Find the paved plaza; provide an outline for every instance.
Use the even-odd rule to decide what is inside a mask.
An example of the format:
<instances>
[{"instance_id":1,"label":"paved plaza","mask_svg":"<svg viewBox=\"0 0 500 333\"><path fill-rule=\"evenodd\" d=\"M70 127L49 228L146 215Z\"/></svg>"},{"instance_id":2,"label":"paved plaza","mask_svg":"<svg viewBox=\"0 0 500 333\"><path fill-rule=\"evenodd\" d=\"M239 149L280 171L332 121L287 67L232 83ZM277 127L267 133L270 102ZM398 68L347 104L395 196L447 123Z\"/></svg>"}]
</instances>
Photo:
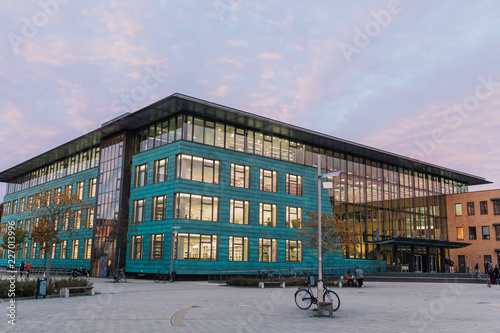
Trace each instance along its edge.
<instances>
[{"instance_id":1,"label":"paved plaza","mask_svg":"<svg viewBox=\"0 0 500 333\"><path fill-rule=\"evenodd\" d=\"M83 332L90 333L111 331L116 332L284 332L397 332L500 332L500 285L487 288L484 284L388 282L368 282L366 288L334 288L341 298L341 305L333 318L327 317L318 318L313 306L308 311L301 310L294 304L294 294L297 287L261 289L245 287L233 287L203 282L154 283L148 280L131 280L123 284L112 284L103 279L92 278L97 294L93 296L85 296L16 301L16 327L8 324L7 310L8 300L0 304L3 313L0 325L0 332Z\"/></svg>"}]
</instances>

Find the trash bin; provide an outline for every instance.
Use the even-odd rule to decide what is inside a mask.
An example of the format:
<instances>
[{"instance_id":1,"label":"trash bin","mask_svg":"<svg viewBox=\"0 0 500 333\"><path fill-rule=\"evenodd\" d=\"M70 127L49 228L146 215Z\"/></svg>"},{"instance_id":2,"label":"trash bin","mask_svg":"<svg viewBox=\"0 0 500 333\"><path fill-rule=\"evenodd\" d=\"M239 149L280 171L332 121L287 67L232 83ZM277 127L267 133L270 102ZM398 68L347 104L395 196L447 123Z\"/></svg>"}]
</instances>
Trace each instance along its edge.
<instances>
[{"instance_id":1,"label":"trash bin","mask_svg":"<svg viewBox=\"0 0 500 333\"><path fill-rule=\"evenodd\" d=\"M43 296L45 299L46 294L47 284L47 278L37 278L37 284L36 289L35 298L38 299L38 296Z\"/></svg>"},{"instance_id":2,"label":"trash bin","mask_svg":"<svg viewBox=\"0 0 500 333\"><path fill-rule=\"evenodd\" d=\"M309 278L309 284L312 286L316 285L315 284L315 279L313 275L310 275Z\"/></svg>"}]
</instances>

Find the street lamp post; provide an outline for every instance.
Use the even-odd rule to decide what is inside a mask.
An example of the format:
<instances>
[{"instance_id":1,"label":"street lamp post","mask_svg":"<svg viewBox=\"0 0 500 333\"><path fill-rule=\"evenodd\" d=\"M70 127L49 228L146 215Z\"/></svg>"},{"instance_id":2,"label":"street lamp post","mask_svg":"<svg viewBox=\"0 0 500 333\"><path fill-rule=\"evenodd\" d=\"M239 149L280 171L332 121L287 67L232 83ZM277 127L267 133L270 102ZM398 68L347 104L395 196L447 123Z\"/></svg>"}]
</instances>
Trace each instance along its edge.
<instances>
[{"instance_id":1,"label":"street lamp post","mask_svg":"<svg viewBox=\"0 0 500 333\"><path fill-rule=\"evenodd\" d=\"M317 294L319 298L321 293L323 289L323 265L322 258L323 260L322 249L322 224L321 220L322 216L321 205L321 180L322 178L338 176L341 172L339 171L323 174L321 172L321 156L322 155L318 154L318 161L317 165L318 173L317 177L318 189L318 271Z\"/></svg>"},{"instance_id":2,"label":"street lamp post","mask_svg":"<svg viewBox=\"0 0 500 333\"><path fill-rule=\"evenodd\" d=\"M177 230L175 230L181 228L178 226L172 226L171 239L171 243L170 260L169 279L169 280L172 284L174 282L173 271L173 267L174 249L174 243L175 235L177 235Z\"/></svg>"}]
</instances>

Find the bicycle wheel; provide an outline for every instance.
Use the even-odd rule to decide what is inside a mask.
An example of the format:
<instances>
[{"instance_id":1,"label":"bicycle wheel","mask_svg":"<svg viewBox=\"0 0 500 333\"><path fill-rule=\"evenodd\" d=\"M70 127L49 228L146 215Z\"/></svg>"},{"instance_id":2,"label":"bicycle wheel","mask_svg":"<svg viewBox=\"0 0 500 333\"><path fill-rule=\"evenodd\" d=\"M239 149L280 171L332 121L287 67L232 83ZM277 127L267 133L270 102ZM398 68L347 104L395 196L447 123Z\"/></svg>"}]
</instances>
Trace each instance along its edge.
<instances>
[{"instance_id":1,"label":"bicycle wheel","mask_svg":"<svg viewBox=\"0 0 500 333\"><path fill-rule=\"evenodd\" d=\"M332 309L333 311L337 311L339 309L340 305L340 299L336 293L331 290L327 290L324 294L323 297L323 301L326 302L331 302L332 304Z\"/></svg>"},{"instance_id":2,"label":"bicycle wheel","mask_svg":"<svg viewBox=\"0 0 500 333\"><path fill-rule=\"evenodd\" d=\"M296 304L300 309L305 310L311 307L312 303L313 297L309 291L304 289L299 289L295 294L295 300Z\"/></svg>"},{"instance_id":3,"label":"bicycle wheel","mask_svg":"<svg viewBox=\"0 0 500 333\"><path fill-rule=\"evenodd\" d=\"M167 282L169 278L168 279L168 275L164 274L162 276L162 282L165 283Z\"/></svg>"},{"instance_id":4,"label":"bicycle wheel","mask_svg":"<svg viewBox=\"0 0 500 333\"><path fill-rule=\"evenodd\" d=\"M162 279L159 275L160 274L156 274L153 279L155 283L159 283Z\"/></svg>"},{"instance_id":5,"label":"bicycle wheel","mask_svg":"<svg viewBox=\"0 0 500 333\"><path fill-rule=\"evenodd\" d=\"M127 282L125 274L121 273L123 274L120 274L119 279L118 277L118 282Z\"/></svg>"},{"instance_id":6,"label":"bicycle wheel","mask_svg":"<svg viewBox=\"0 0 500 333\"><path fill-rule=\"evenodd\" d=\"M109 278L109 282L113 283L116 282L116 279L114 274L110 274Z\"/></svg>"}]
</instances>

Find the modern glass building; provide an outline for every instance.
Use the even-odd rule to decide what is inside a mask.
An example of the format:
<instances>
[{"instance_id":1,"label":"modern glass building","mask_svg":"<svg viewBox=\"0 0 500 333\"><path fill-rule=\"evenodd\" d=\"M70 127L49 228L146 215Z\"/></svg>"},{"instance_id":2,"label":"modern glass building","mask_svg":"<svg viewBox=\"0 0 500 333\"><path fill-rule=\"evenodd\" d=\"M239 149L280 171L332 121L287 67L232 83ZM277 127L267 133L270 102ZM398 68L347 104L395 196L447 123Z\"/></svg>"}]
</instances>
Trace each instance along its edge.
<instances>
[{"instance_id":1,"label":"modern glass building","mask_svg":"<svg viewBox=\"0 0 500 333\"><path fill-rule=\"evenodd\" d=\"M0 181L7 183L2 225L15 220L18 227L31 231L36 218L25 213L24 207L37 191L59 189L78 193L95 206L81 213L78 236L66 239L56 247L52 262L53 268L89 267L94 276L106 276L110 268L126 267L128 273L153 273L159 270L168 270L172 261L178 274L207 274L211 271L234 270L280 269L316 267L317 259L314 249L306 248L297 234L305 215L318 210L318 159L323 173L341 171L340 175L332 178L333 188L323 190L320 199L323 213L336 213L351 223L360 235L359 241L341 254L325 256L324 267L397 264L412 270L439 271L448 249L463 246L448 240L445 195L467 192L468 186L488 183L485 179L365 146L231 108L179 94L175 94L133 113L128 113L103 124L100 128L0 173ZM43 266L44 259L39 245L28 241L23 247L19 257L31 260L34 266ZM0 253L0 265L7 262L5 253Z\"/></svg>"}]
</instances>

